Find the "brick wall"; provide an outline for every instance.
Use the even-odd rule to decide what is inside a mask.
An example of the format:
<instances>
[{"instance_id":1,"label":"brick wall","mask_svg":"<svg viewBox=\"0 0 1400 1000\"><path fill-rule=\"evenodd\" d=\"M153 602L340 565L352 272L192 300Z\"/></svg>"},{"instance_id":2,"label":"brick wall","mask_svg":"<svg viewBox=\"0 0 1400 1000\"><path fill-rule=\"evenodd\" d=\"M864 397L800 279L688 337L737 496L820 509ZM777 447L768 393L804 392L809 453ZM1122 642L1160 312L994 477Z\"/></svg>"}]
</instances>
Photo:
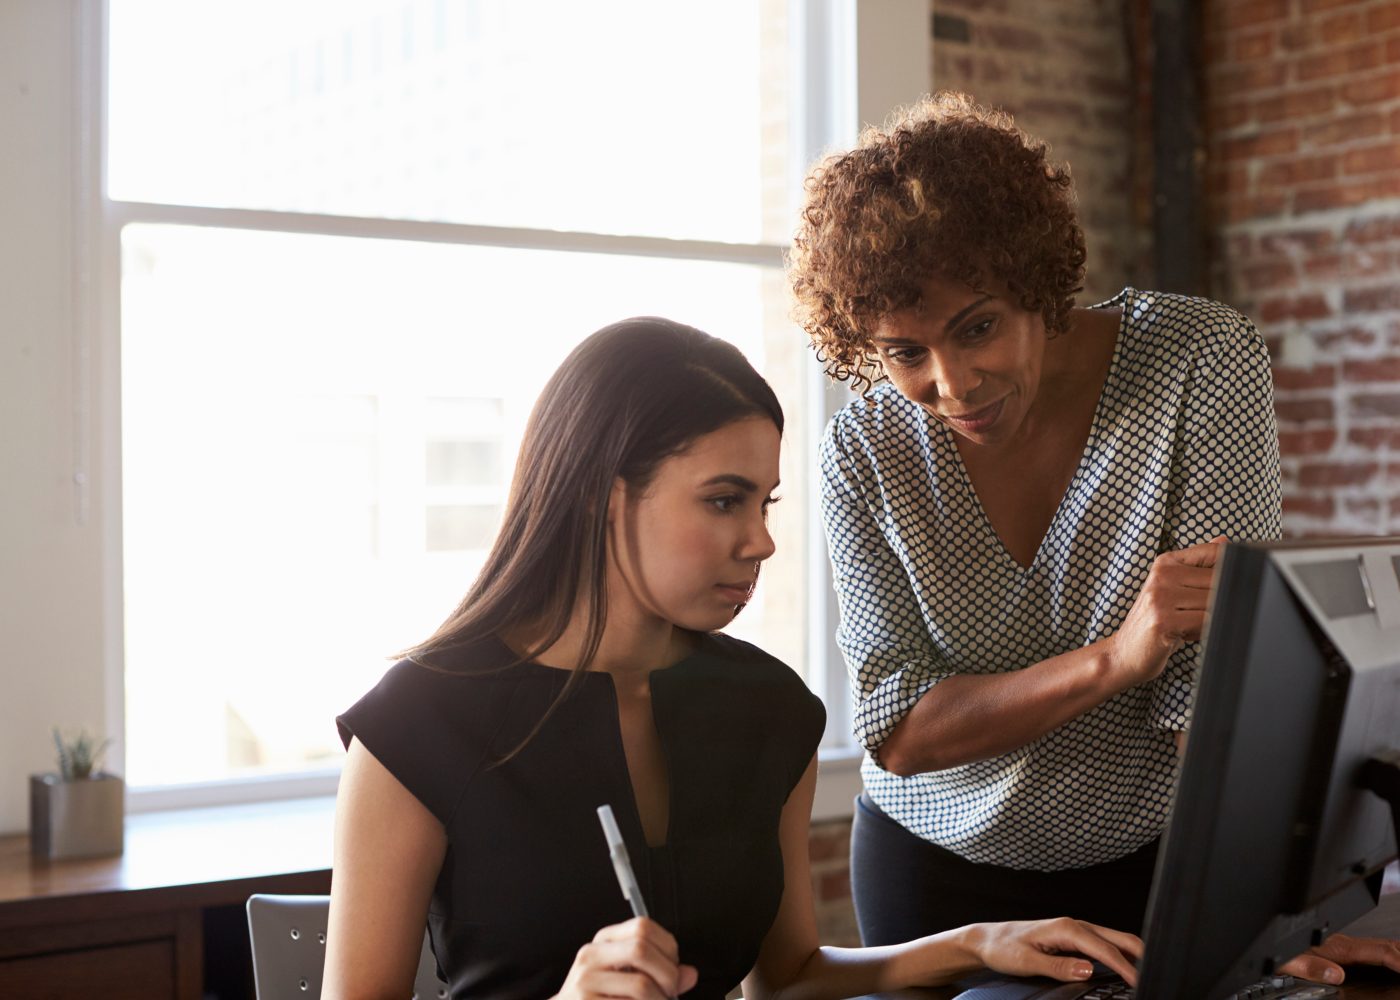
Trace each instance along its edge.
<instances>
[{"instance_id":1,"label":"brick wall","mask_svg":"<svg viewBox=\"0 0 1400 1000\"><path fill-rule=\"evenodd\" d=\"M1083 305L1107 298L1128 284L1142 283L1140 263L1146 250L1145 232L1129 209L1135 160L1141 151L1133 140L1130 22L1122 0L933 0L933 89L966 91L979 101L1009 111L1024 130L1049 142L1053 159L1070 162L1087 242L1089 263Z\"/></svg>"},{"instance_id":2,"label":"brick wall","mask_svg":"<svg viewBox=\"0 0 1400 1000\"><path fill-rule=\"evenodd\" d=\"M1291 535L1400 532L1400 183L1400 0L1221 0L1208 6L1206 25L1209 191L1217 234L1214 294L1248 312L1264 332L1273 354L1284 473L1285 529Z\"/></svg>"}]
</instances>

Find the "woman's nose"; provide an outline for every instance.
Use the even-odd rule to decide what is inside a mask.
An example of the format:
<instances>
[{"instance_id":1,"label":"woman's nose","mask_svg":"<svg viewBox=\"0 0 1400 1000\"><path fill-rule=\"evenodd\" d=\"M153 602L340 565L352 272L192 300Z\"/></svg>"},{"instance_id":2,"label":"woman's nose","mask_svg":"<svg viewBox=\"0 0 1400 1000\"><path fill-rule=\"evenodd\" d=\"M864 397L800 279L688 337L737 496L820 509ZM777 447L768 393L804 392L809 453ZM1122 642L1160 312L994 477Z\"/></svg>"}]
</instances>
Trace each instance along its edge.
<instances>
[{"instance_id":1,"label":"woman's nose","mask_svg":"<svg viewBox=\"0 0 1400 1000\"><path fill-rule=\"evenodd\" d=\"M942 361L935 361L932 376L935 390L940 397L960 401L969 397L981 383L981 377L971 366L957 359L947 359Z\"/></svg>"},{"instance_id":2,"label":"woman's nose","mask_svg":"<svg viewBox=\"0 0 1400 1000\"><path fill-rule=\"evenodd\" d=\"M741 559L745 561L751 560L761 562L772 556L777 548L767 524L766 516L755 522L751 531L747 533L740 555Z\"/></svg>"}]
</instances>

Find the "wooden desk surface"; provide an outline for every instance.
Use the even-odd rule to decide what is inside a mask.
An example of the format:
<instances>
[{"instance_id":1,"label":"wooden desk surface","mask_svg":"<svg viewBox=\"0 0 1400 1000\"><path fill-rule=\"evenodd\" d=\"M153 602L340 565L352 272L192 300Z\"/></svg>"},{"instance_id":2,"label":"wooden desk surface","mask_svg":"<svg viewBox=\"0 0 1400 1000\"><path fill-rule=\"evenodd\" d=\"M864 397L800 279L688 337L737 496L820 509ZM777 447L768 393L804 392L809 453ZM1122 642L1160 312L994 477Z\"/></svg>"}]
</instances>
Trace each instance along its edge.
<instances>
[{"instance_id":1,"label":"wooden desk surface","mask_svg":"<svg viewBox=\"0 0 1400 1000\"><path fill-rule=\"evenodd\" d=\"M251 884L276 879L280 891L318 893L328 891L334 799L322 798L131 815L127 819L124 854L115 857L51 862L31 857L27 835L0 837L0 929L96 914L104 916L148 913L177 906L200 907L244 902Z\"/></svg>"}]
</instances>

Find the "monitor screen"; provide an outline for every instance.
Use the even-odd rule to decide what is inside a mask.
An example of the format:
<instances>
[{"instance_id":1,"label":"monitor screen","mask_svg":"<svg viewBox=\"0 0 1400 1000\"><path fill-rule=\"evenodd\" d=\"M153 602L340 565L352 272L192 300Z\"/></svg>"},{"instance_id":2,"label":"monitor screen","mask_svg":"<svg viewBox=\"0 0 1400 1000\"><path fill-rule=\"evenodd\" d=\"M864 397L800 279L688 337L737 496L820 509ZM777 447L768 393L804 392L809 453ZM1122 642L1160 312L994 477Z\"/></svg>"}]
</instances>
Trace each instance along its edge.
<instances>
[{"instance_id":1,"label":"monitor screen","mask_svg":"<svg viewBox=\"0 0 1400 1000\"><path fill-rule=\"evenodd\" d=\"M1137 994L1140 1000L1222 996L1255 981L1375 905L1384 865L1397 855L1393 805L1370 785L1396 785L1393 752L1400 747L1400 538L1227 545L1218 564L1202 647L1201 672L1171 820L1161 847L1144 929L1145 951Z\"/></svg>"}]
</instances>

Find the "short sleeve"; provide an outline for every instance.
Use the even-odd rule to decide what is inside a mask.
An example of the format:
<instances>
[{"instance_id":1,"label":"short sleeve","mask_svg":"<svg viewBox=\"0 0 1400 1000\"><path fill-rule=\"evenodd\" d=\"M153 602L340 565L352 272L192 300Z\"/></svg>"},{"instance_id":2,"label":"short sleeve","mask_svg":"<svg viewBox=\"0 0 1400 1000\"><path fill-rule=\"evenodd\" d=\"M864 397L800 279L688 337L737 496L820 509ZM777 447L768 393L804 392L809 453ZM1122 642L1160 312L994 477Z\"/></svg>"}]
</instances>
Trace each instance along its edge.
<instances>
[{"instance_id":1,"label":"short sleeve","mask_svg":"<svg viewBox=\"0 0 1400 1000\"><path fill-rule=\"evenodd\" d=\"M490 725L492 694L501 686L470 676L437 670L404 659L391 667L375 687L335 720L346 749L354 737L445 826L449 825L465 786L485 758L492 734L484 730Z\"/></svg>"},{"instance_id":2,"label":"short sleeve","mask_svg":"<svg viewBox=\"0 0 1400 1000\"><path fill-rule=\"evenodd\" d=\"M1220 306L1208 318L1209 327L1201 333L1201 345L1184 388L1173 455L1162 551L1173 551L1224 536L1235 542L1275 539L1281 535L1281 488L1279 450L1270 359L1262 337L1249 319ZM1154 686L1149 719L1155 727L1176 730L1187 728L1200 648L1195 642L1176 652Z\"/></svg>"},{"instance_id":3,"label":"short sleeve","mask_svg":"<svg viewBox=\"0 0 1400 1000\"><path fill-rule=\"evenodd\" d=\"M873 756L901 720L930 688L953 673L936 653L905 568L881 530L875 511L865 498L866 483L874 480L873 469L863 478L843 448L839 417L830 424L821 446L821 509L839 608L838 645L846 661L854 698L853 725L855 738Z\"/></svg>"}]
</instances>

